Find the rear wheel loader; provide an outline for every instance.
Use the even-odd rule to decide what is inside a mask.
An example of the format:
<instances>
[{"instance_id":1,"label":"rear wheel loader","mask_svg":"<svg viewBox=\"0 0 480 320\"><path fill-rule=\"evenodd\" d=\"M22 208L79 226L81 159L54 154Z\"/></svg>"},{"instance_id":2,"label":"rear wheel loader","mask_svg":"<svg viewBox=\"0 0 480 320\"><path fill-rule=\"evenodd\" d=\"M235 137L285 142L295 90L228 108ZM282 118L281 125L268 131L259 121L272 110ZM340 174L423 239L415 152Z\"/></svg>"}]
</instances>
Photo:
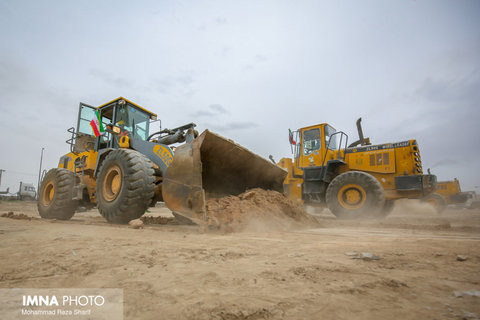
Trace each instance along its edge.
<instances>
[{"instance_id":1,"label":"rear wheel loader","mask_svg":"<svg viewBox=\"0 0 480 320\"><path fill-rule=\"evenodd\" d=\"M428 203L434 207L439 213L443 211L449 205L457 204L458 205L464 205L465 207L469 207L473 201L473 192L462 192L460 186L459 180L456 178L452 181L440 181L437 183L437 187L436 191L423 199L422 200Z\"/></svg>"},{"instance_id":2,"label":"rear wheel loader","mask_svg":"<svg viewBox=\"0 0 480 320\"><path fill-rule=\"evenodd\" d=\"M419 149L416 140L409 140L395 143L389 143L378 145L371 145L369 138L364 138L360 118L357 123L359 135L359 140L347 146L348 136L343 132L338 132L332 127L325 123L302 128L293 132L289 130L289 137L295 159L283 158L279 161L279 166L287 170L288 174L284 184L285 192L290 199L310 205L327 206L334 215L341 218L384 217L392 210L394 200L402 198L422 198L432 193L436 187L436 176L429 174L423 174Z\"/></svg>"},{"instance_id":3,"label":"rear wheel loader","mask_svg":"<svg viewBox=\"0 0 480 320\"><path fill-rule=\"evenodd\" d=\"M157 115L124 98L120 97L96 108L83 103L80 104L77 127L67 130L73 135L67 142L71 148L70 152L60 158L58 168L51 169L44 177L39 190L38 209L42 218L67 220L71 218L79 206L90 208L97 206L102 216L108 221L114 223L126 223L143 215L149 206L154 206L157 201L164 201L167 207L176 215L200 224L207 220L205 201L210 197L220 197L228 195L237 195L251 188L259 188L282 191L282 183L287 173L282 169L235 143L207 130L199 135L192 123L171 130L166 129L150 134L150 121L155 121ZM95 120L105 125L104 134L95 137Z\"/></svg>"}]
</instances>

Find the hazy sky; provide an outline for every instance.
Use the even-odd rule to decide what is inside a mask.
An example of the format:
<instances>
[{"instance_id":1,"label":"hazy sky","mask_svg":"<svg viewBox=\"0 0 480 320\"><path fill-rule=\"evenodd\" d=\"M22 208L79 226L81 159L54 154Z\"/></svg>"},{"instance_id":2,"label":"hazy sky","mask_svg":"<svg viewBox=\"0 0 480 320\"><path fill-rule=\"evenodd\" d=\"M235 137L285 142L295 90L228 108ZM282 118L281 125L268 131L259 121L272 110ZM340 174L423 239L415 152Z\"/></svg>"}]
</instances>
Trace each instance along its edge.
<instances>
[{"instance_id":1,"label":"hazy sky","mask_svg":"<svg viewBox=\"0 0 480 320\"><path fill-rule=\"evenodd\" d=\"M67 128L76 125L79 101L97 106L121 95L158 114L164 127L171 128L191 122L197 123L200 132L207 128L232 139L264 157L272 154L277 161L284 156L291 156L287 130L324 122L348 133L350 141L357 140L355 122L358 117L363 117L364 133L375 143L395 142L415 138L419 141L424 168L431 168L440 180L459 178L464 191L480 185L480 128L480 0L425 1L277 1L44 1L0 0L0 132L2 144L0 151L0 168L5 170L0 189L5 190L7 186L17 192L19 180L36 184L41 147L45 147L44 168L56 167L60 156L69 152Z\"/></svg>"}]
</instances>

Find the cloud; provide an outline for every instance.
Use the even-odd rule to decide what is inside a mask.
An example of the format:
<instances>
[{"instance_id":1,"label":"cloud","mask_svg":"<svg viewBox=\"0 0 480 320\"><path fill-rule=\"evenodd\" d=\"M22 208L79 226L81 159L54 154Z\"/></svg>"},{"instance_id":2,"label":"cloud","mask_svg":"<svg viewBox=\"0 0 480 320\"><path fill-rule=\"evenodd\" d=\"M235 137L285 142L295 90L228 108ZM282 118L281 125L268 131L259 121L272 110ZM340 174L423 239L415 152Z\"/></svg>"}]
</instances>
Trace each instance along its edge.
<instances>
[{"instance_id":1,"label":"cloud","mask_svg":"<svg viewBox=\"0 0 480 320\"><path fill-rule=\"evenodd\" d=\"M260 54L258 54L255 56L255 60L258 62L264 62L268 61L269 57L268 59L268 56Z\"/></svg>"},{"instance_id":2,"label":"cloud","mask_svg":"<svg viewBox=\"0 0 480 320\"><path fill-rule=\"evenodd\" d=\"M255 69L255 66L268 61L269 60L268 56L260 54L258 54L254 56L254 61L243 66L243 69L247 71L251 71Z\"/></svg>"},{"instance_id":3,"label":"cloud","mask_svg":"<svg viewBox=\"0 0 480 320\"><path fill-rule=\"evenodd\" d=\"M94 77L102 80L108 84L109 84L115 87L130 87L134 84L132 80L120 77L114 76L113 74L97 69L93 69L91 70L90 70L89 74Z\"/></svg>"},{"instance_id":4,"label":"cloud","mask_svg":"<svg viewBox=\"0 0 480 320\"><path fill-rule=\"evenodd\" d=\"M480 101L480 92L478 89L480 86L480 69L474 69L467 73L462 75L458 78L458 74L454 77L447 80L431 77L424 80L422 84L418 87L414 93L414 96L418 98L423 98L435 102L444 104L453 102L460 103L465 102Z\"/></svg>"},{"instance_id":5,"label":"cloud","mask_svg":"<svg viewBox=\"0 0 480 320\"><path fill-rule=\"evenodd\" d=\"M2 178L2 189L9 187L13 190L18 187L19 181L37 183L37 175L32 174L39 168L39 157L41 148L45 146L44 168L49 168L56 165L59 155L68 152L68 148L65 144L65 140L70 137L65 130L74 124L78 109L78 102L64 82L58 82L49 80L47 75L41 73L33 66L18 57L0 56L0 125L0 136L8 137L8 142L4 143L2 155L9 155L0 158L0 168L7 170Z\"/></svg>"},{"instance_id":6,"label":"cloud","mask_svg":"<svg viewBox=\"0 0 480 320\"><path fill-rule=\"evenodd\" d=\"M455 166L464 164L466 162L465 160L457 159L445 158L447 159L442 159L438 161L431 166L432 170L433 168L444 167Z\"/></svg>"},{"instance_id":7,"label":"cloud","mask_svg":"<svg viewBox=\"0 0 480 320\"><path fill-rule=\"evenodd\" d=\"M231 122L226 125L227 129L230 130L248 129L251 128L258 127L258 124L257 124L253 122Z\"/></svg>"},{"instance_id":8,"label":"cloud","mask_svg":"<svg viewBox=\"0 0 480 320\"><path fill-rule=\"evenodd\" d=\"M257 123L246 121L243 122L241 121L237 122L229 122L223 125L215 124L206 126L212 128L215 130L222 131L230 131L243 130L253 128L255 128L259 126Z\"/></svg>"},{"instance_id":9,"label":"cloud","mask_svg":"<svg viewBox=\"0 0 480 320\"><path fill-rule=\"evenodd\" d=\"M248 129L258 127L258 124L248 121L229 121L225 119L230 113L223 105L219 104L211 104L204 109L199 110L189 115L195 119L204 118L208 118L207 122L201 123L204 127L213 129L213 130L226 132L227 131L231 131ZM210 122L209 120L215 120L215 123Z\"/></svg>"},{"instance_id":10,"label":"cloud","mask_svg":"<svg viewBox=\"0 0 480 320\"><path fill-rule=\"evenodd\" d=\"M230 53L231 52L231 48L230 46L226 46L226 45L222 47L221 50L221 54L223 57L227 57Z\"/></svg>"},{"instance_id":11,"label":"cloud","mask_svg":"<svg viewBox=\"0 0 480 320\"><path fill-rule=\"evenodd\" d=\"M210 110L208 110L202 109L190 114L190 116L195 118L208 117L214 117L225 114L228 114L228 110L225 108L220 104L211 104L206 108Z\"/></svg>"},{"instance_id":12,"label":"cloud","mask_svg":"<svg viewBox=\"0 0 480 320\"><path fill-rule=\"evenodd\" d=\"M0 103L0 112L4 115L8 112L14 114L23 120L26 117L34 117L36 120L47 112L52 111L51 108L58 112L64 111L65 106L71 101L69 91L63 85L63 83L52 84L47 82L45 78L32 67L20 59L12 57L5 56L0 58L0 97L2 97ZM19 113L15 111L16 105L23 110L28 107L28 114ZM42 104L49 106L44 111L38 106Z\"/></svg>"},{"instance_id":13,"label":"cloud","mask_svg":"<svg viewBox=\"0 0 480 320\"><path fill-rule=\"evenodd\" d=\"M195 112L190 114L190 116L194 118L209 117L211 117L217 115L213 112L205 110L199 110Z\"/></svg>"},{"instance_id":14,"label":"cloud","mask_svg":"<svg viewBox=\"0 0 480 320\"><path fill-rule=\"evenodd\" d=\"M17 161L8 162L10 157L0 157L0 165L6 169L20 171L22 167L32 167L30 152L22 150L21 145L46 146L54 167L59 155L65 152L66 128L74 124L79 100L98 105L118 95L131 97L142 105L153 106L165 125L182 124L187 120L204 124L208 123L255 150L274 154L277 159L290 154L284 135L287 127L301 127L312 122L328 122L339 128L350 129L356 139L354 122L358 116L365 116L365 134L375 142L399 141L410 138L418 138L425 167L434 164L446 179L450 174L477 186L480 176L475 160L480 157L477 140L480 133L478 113L480 97L480 35L479 2L409 2L347 4L339 2L253 2L248 5L237 2L218 2L214 7L200 2L167 2L158 7L140 1L111 12L108 5L78 5L73 2L62 2L58 10L21 1L0 1L0 108L0 133L9 137L4 154L14 154ZM466 159L462 165L448 164L450 159ZM119 43L129 43L112 54L112 49ZM84 17L82 24L75 23L80 15ZM1 60L9 54L10 60Z\"/></svg>"},{"instance_id":15,"label":"cloud","mask_svg":"<svg viewBox=\"0 0 480 320\"><path fill-rule=\"evenodd\" d=\"M227 24L227 19L223 17L218 17L215 19L215 23L218 25L223 25Z\"/></svg>"},{"instance_id":16,"label":"cloud","mask_svg":"<svg viewBox=\"0 0 480 320\"><path fill-rule=\"evenodd\" d=\"M177 83L187 86L192 84L193 83L193 79L191 75L180 75L182 76L177 76L175 79Z\"/></svg>"},{"instance_id":17,"label":"cloud","mask_svg":"<svg viewBox=\"0 0 480 320\"><path fill-rule=\"evenodd\" d=\"M155 91L165 95L169 95L176 94L188 97L194 96L195 91L192 87L195 81L192 75L188 73L185 74L174 76L166 76L159 78L155 78L150 81L150 87Z\"/></svg>"},{"instance_id":18,"label":"cloud","mask_svg":"<svg viewBox=\"0 0 480 320\"><path fill-rule=\"evenodd\" d=\"M212 110L216 111L218 115L219 114L226 114L229 112L220 104L213 104L209 105L210 106L208 107Z\"/></svg>"},{"instance_id":19,"label":"cloud","mask_svg":"<svg viewBox=\"0 0 480 320\"><path fill-rule=\"evenodd\" d=\"M174 85L174 83L172 80L165 78L161 79L158 79L152 80L154 89L160 93L165 94L169 94L172 89Z\"/></svg>"}]
</instances>

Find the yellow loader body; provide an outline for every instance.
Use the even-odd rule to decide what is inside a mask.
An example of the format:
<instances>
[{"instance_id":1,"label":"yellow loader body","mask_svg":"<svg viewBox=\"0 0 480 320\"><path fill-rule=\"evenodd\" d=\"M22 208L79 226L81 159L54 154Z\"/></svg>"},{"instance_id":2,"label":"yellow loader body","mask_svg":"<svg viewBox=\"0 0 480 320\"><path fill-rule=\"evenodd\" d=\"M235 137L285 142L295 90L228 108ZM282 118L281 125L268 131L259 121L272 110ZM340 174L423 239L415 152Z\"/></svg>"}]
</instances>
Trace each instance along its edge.
<instances>
[{"instance_id":1,"label":"yellow loader body","mask_svg":"<svg viewBox=\"0 0 480 320\"><path fill-rule=\"evenodd\" d=\"M436 187L436 176L429 174L424 174L421 161L420 153L417 141L413 139L395 143L388 143L377 145L365 144L358 146L347 146L347 136L342 132L338 132L328 124L324 123L302 128L290 134L290 140L294 154L294 159L282 158L277 164L288 172L284 185L284 189L288 197L295 201L313 205L327 205L332 211L343 212L347 215L351 212L369 211L374 212L383 209L378 207L390 207L394 200L402 198L422 198L433 192ZM371 203L367 206L371 198Z\"/></svg>"},{"instance_id":2,"label":"yellow loader body","mask_svg":"<svg viewBox=\"0 0 480 320\"><path fill-rule=\"evenodd\" d=\"M38 206L40 215L45 218L70 219L78 206L90 207L97 205L101 214L110 222L124 223L141 216L149 206L155 205L156 201L163 201L173 212L198 223L206 220L206 199L240 194L251 188L259 188L282 191L284 178L288 174L284 170L228 139L207 130L199 135L192 123L173 129L164 129L149 135L149 128L151 121L156 119L156 115L124 98L120 97L96 108L85 104L80 104L79 117L76 130L71 128L72 137L69 141L72 151L60 158L58 168L49 171L42 182Z\"/></svg>"}]
</instances>

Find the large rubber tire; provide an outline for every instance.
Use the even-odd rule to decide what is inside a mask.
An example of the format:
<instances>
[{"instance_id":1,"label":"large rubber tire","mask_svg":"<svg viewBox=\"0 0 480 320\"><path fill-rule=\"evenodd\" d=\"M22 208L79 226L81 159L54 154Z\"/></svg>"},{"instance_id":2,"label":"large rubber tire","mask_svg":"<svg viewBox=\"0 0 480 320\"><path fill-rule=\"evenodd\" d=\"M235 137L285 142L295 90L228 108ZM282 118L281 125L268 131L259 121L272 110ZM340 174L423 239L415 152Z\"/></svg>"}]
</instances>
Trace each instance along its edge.
<instances>
[{"instance_id":1,"label":"large rubber tire","mask_svg":"<svg viewBox=\"0 0 480 320\"><path fill-rule=\"evenodd\" d=\"M326 197L327 205L332 213L339 218L351 219L368 218L376 218L385 217L386 215L383 211L385 200L384 190L378 180L368 173L357 171L350 171L341 174L334 178L327 188Z\"/></svg>"},{"instance_id":2,"label":"large rubber tire","mask_svg":"<svg viewBox=\"0 0 480 320\"><path fill-rule=\"evenodd\" d=\"M67 220L71 219L75 212L78 205L78 201L72 200L73 194L73 188L75 181L75 176L73 172L63 168L53 168L47 172L40 186L39 197L37 203L38 210L41 217L47 219L52 219Z\"/></svg>"},{"instance_id":3,"label":"large rubber tire","mask_svg":"<svg viewBox=\"0 0 480 320\"><path fill-rule=\"evenodd\" d=\"M107 155L100 168L98 176L96 180L96 188L97 206L102 216L108 221L112 223L127 223L131 220L139 218L144 214L152 200L154 193L154 170L150 161L142 154L134 150L126 149L119 149L112 151Z\"/></svg>"},{"instance_id":4,"label":"large rubber tire","mask_svg":"<svg viewBox=\"0 0 480 320\"><path fill-rule=\"evenodd\" d=\"M433 206L437 213L441 213L442 212L446 209L447 205L445 198L441 195L436 193L433 193L429 195L423 198L422 197L422 201L427 203Z\"/></svg>"}]
</instances>

